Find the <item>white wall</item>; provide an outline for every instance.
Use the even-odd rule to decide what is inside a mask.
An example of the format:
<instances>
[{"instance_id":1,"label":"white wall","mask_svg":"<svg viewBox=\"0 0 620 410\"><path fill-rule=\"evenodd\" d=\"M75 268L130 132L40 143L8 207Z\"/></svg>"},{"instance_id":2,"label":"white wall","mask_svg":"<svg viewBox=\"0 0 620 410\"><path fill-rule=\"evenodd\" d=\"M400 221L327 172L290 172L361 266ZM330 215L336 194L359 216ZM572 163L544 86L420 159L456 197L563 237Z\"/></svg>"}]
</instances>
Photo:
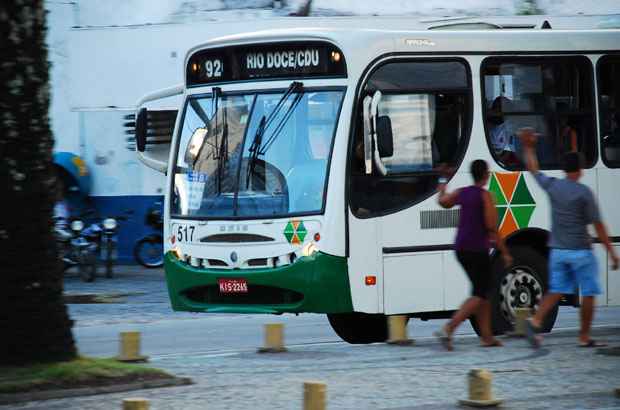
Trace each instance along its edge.
<instances>
[{"instance_id":1,"label":"white wall","mask_svg":"<svg viewBox=\"0 0 620 410\"><path fill-rule=\"evenodd\" d=\"M79 152L78 125L75 116L70 114L70 79L69 70L70 66L69 45L69 29L73 24L74 10L73 5L68 2L62 2L46 1L47 19L48 30L47 34L48 52L48 57L51 63L50 81L51 87L50 121L55 141L55 151L62 151Z\"/></svg>"}]
</instances>

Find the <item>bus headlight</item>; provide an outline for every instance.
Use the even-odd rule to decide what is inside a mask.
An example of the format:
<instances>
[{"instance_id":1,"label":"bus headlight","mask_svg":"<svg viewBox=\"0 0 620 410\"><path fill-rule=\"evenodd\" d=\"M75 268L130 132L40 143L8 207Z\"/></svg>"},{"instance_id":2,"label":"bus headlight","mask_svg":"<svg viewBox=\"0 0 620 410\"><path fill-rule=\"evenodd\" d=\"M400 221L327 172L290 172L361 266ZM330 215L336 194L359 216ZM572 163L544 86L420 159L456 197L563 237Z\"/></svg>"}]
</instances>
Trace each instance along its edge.
<instances>
[{"instance_id":1,"label":"bus headlight","mask_svg":"<svg viewBox=\"0 0 620 410\"><path fill-rule=\"evenodd\" d=\"M301 249L301 252L302 256L306 256L307 257L312 255L317 252L318 252L318 248L316 244L312 241L308 243Z\"/></svg>"},{"instance_id":2,"label":"bus headlight","mask_svg":"<svg viewBox=\"0 0 620 410\"><path fill-rule=\"evenodd\" d=\"M182 254L178 248L174 247L171 250L172 255L176 257L179 260L184 261L183 255Z\"/></svg>"}]
</instances>

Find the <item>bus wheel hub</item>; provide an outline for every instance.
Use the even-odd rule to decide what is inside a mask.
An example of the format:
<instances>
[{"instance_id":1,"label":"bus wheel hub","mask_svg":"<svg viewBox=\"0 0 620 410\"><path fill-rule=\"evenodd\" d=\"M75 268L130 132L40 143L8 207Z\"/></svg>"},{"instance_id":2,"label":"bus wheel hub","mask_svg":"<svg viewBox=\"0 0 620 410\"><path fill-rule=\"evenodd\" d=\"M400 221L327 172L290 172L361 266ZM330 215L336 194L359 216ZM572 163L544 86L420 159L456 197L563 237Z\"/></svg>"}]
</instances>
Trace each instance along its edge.
<instances>
[{"instance_id":1,"label":"bus wheel hub","mask_svg":"<svg viewBox=\"0 0 620 410\"><path fill-rule=\"evenodd\" d=\"M519 300L521 304L528 304L530 299L529 291L528 293L527 289L523 289L519 294Z\"/></svg>"},{"instance_id":2,"label":"bus wheel hub","mask_svg":"<svg viewBox=\"0 0 620 410\"><path fill-rule=\"evenodd\" d=\"M501 282L500 291L501 310L502 314L507 321L513 323L514 321L516 308L537 308L543 294L543 288L536 276L527 267L517 267L510 271Z\"/></svg>"}]
</instances>

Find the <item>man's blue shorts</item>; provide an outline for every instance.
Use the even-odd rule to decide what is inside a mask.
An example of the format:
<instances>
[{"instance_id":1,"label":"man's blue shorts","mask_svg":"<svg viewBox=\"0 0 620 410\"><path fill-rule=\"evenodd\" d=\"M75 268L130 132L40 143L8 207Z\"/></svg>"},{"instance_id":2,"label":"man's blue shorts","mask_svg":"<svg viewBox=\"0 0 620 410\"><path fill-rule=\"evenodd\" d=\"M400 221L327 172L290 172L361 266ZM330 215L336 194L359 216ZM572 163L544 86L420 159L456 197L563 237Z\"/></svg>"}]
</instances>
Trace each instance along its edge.
<instances>
[{"instance_id":1,"label":"man's blue shorts","mask_svg":"<svg viewBox=\"0 0 620 410\"><path fill-rule=\"evenodd\" d=\"M553 248L550 253L549 264L550 277L549 286L549 293L570 294L574 294L578 287L582 296L593 296L601 294L601 290L598 278L598 264L593 252L588 249L575 250L569 249L559 249Z\"/></svg>"}]
</instances>

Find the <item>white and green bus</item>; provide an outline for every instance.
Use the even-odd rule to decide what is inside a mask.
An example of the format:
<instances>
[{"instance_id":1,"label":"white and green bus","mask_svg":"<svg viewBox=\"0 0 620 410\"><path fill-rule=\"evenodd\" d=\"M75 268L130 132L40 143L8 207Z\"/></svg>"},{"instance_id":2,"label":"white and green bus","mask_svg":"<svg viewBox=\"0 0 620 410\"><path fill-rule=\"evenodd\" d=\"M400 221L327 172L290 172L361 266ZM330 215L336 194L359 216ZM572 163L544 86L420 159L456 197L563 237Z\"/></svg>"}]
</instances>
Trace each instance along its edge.
<instances>
[{"instance_id":1,"label":"white and green bus","mask_svg":"<svg viewBox=\"0 0 620 410\"><path fill-rule=\"evenodd\" d=\"M470 185L469 162L480 157L490 163L493 171L489 187L495 197L500 217L499 229L514 257L514 265L506 270L494 254L493 330L498 334L512 328L515 307L536 308L547 286L547 240L551 216L547 197L524 168L515 131L522 126L533 126L542 136L537 148L542 170L560 177L559 157L568 150L580 150L588 160L583 181L595 192L614 243L620 246L620 171L620 30L594 28L593 19L528 17L478 20L418 21L400 18L326 18L273 21L273 29L221 37L191 49L184 60L184 85L149 94L139 104L135 122L138 155L145 164L166 173L168 189L165 198L165 273L173 310L197 312L262 313L326 313L336 334L349 343L366 343L386 340L386 316L395 314L424 319L448 317L468 295L469 284L451 249L460 210L443 209L437 204L438 166L443 163L457 169L449 188ZM604 292L598 300L600 305L620 305L620 274L609 269L605 248L594 242ZM179 107L167 107L159 102L173 96L182 100ZM546 330L552 329L558 310L547 319ZM564 304L578 304L578 298L566 297Z\"/></svg>"}]
</instances>

